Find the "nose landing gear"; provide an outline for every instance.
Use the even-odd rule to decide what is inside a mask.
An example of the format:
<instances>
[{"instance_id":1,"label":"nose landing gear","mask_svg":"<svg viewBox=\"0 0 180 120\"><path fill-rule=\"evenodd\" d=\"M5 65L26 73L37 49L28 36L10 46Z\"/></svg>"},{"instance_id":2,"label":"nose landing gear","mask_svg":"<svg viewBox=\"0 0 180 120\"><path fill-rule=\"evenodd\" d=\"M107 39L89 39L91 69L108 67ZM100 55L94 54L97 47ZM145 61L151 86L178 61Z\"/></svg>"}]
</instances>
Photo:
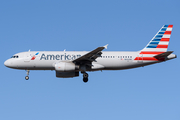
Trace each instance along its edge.
<instances>
[{"instance_id":1,"label":"nose landing gear","mask_svg":"<svg viewBox=\"0 0 180 120\"><path fill-rule=\"evenodd\" d=\"M28 75L24 77L26 78L24 79L28 80L29 78L29 72L31 71L27 70L26 74Z\"/></svg>"}]
</instances>

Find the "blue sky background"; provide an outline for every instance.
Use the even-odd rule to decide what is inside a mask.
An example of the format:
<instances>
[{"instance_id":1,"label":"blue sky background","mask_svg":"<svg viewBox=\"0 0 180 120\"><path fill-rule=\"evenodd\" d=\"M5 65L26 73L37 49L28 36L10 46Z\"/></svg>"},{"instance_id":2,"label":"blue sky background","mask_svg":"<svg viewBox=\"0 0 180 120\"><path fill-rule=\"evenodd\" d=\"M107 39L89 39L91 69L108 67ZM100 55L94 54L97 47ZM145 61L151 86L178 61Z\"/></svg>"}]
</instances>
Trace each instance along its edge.
<instances>
[{"instance_id":1,"label":"blue sky background","mask_svg":"<svg viewBox=\"0 0 180 120\"><path fill-rule=\"evenodd\" d=\"M63 79L55 77L55 71L30 71L30 80L25 81L26 72L23 70L16 70L4 67L4 61L12 56L13 54L31 49L33 51L62 51L65 49L68 51L89 51L101 46L109 44L107 51L138 51L144 47L164 24L173 24L174 26L168 50L173 50L175 54L179 55L180 13L180 0L152 0L148 1L140 0L70 0L63 1L59 0L34 0L29 1L19 0L11 0L7 1L0 1L0 49L1 53L0 66L0 119L3 120L61 120L146 120L180 120L180 97L179 58L159 64L128 70L116 71L90 72L89 83L83 83L81 74L79 77L73 78Z\"/></svg>"}]
</instances>

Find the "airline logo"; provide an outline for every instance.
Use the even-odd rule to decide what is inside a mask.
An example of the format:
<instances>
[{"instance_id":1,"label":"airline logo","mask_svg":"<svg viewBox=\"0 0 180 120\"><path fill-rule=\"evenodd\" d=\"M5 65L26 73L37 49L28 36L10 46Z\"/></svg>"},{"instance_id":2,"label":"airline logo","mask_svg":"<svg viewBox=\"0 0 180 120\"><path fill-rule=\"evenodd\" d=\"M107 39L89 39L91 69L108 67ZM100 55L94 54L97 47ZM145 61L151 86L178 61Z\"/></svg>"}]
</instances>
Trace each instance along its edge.
<instances>
[{"instance_id":1,"label":"airline logo","mask_svg":"<svg viewBox=\"0 0 180 120\"><path fill-rule=\"evenodd\" d=\"M153 61L157 61L159 60L154 57L155 56L159 54L161 54L167 51L168 46L172 30L173 26L174 25L164 25L152 39L144 49L140 51L139 56L140 57L137 57L133 60Z\"/></svg>"},{"instance_id":2,"label":"airline logo","mask_svg":"<svg viewBox=\"0 0 180 120\"><path fill-rule=\"evenodd\" d=\"M51 54L46 54L42 53L42 56L41 54L40 60L74 60L82 56L79 54L74 54L72 55L64 53L65 54L55 54L57 55Z\"/></svg>"},{"instance_id":3,"label":"airline logo","mask_svg":"<svg viewBox=\"0 0 180 120\"><path fill-rule=\"evenodd\" d=\"M34 55L33 56L31 59L31 60L35 60L37 54L38 56L39 52L38 52Z\"/></svg>"}]
</instances>

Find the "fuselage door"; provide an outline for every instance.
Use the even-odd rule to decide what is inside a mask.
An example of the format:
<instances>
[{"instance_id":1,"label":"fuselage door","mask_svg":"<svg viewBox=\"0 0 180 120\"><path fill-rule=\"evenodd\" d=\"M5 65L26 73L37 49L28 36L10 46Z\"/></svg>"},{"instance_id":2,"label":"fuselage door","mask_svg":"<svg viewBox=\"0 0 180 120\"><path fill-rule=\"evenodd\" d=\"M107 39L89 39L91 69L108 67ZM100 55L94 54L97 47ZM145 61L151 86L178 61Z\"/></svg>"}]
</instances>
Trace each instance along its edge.
<instances>
[{"instance_id":1,"label":"fuselage door","mask_svg":"<svg viewBox=\"0 0 180 120\"><path fill-rule=\"evenodd\" d=\"M30 62L31 58L31 54L29 52L25 54L27 55L24 56L24 62Z\"/></svg>"}]
</instances>

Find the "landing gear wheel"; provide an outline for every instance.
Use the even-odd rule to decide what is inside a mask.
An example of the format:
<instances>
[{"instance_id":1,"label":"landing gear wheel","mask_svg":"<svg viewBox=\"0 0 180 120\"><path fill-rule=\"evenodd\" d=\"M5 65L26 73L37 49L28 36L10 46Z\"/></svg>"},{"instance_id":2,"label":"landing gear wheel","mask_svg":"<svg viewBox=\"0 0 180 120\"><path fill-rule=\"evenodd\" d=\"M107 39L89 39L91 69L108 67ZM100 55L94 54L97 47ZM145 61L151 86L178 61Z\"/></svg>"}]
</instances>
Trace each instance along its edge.
<instances>
[{"instance_id":1,"label":"landing gear wheel","mask_svg":"<svg viewBox=\"0 0 180 120\"><path fill-rule=\"evenodd\" d=\"M83 76L83 78L88 78L88 74L86 73L84 73Z\"/></svg>"},{"instance_id":2,"label":"landing gear wheel","mask_svg":"<svg viewBox=\"0 0 180 120\"><path fill-rule=\"evenodd\" d=\"M83 73L83 80L85 83L88 82L88 74L87 73Z\"/></svg>"},{"instance_id":3,"label":"landing gear wheel","mask_svg":"<svg viewBox=\"0 0 180 120\"><path fill-rule=\"evenodd\" d=\"M28 80L29 78L29 76L26 76L25 79Z\"/></svg>"},{"instance_id":4,"label":"landing gear wheel","mask_svg":"<svg viewBox=\"0 0 180 120\"><path fill-rule=\"evenodd\" d=\"M88 78L83 78L83 82L86 82L84 83L88 82Z\"/></svg>"}]
</instances>

